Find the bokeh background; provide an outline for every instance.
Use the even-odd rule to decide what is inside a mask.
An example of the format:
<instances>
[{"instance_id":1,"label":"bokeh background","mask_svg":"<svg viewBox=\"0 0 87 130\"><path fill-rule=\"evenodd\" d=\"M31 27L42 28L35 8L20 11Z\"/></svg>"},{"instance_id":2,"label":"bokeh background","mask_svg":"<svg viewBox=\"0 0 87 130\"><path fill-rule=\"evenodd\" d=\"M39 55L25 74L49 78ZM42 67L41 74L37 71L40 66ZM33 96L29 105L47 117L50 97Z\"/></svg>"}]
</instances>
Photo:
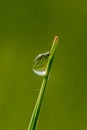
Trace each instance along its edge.
<instances>
[{"instance_id":1,"label":"bokeh background","mask_svg":"<svg viewBox=\"0 0 87 130\"><path fill-rule=\"evenodd\" d=\"M38 76L33 73L32 68L32 63L34 58L40 53L46 52L50 49L54 36L57 35L59 36L59 43L52 68L50 77L44 97L43 103L42 105L38 123L37 130L87 130L87 4L86 0L50 0L46 0L42 1L38 0L36 1L24 0L17 0L13 1L9 0L8 1L4 0L5 1L0 1L0 130L27 130L28 125L39 91L41 84L43 78Z\"/></svg>"}]
</instances>

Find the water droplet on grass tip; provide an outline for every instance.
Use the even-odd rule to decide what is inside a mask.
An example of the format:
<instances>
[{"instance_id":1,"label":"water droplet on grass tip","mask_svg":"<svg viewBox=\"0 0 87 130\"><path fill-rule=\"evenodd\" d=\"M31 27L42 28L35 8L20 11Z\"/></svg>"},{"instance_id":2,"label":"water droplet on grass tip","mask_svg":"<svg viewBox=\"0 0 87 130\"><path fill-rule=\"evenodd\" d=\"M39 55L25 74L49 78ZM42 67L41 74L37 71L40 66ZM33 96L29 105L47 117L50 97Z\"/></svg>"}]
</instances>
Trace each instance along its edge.
<instances>
[{"instance_id":1,"label":"water droplet on grass tip","mask_svg":"<svg viewBox=\"0 0 87 130\"><path fill-rule=\"evenodd\" d=\"M33 64L33 69L34 73L38 74L36 75L44 76L46 73L46 68L49 56L50 53L48 52L40 54L34 59Z\"/></svg>"}]
</instances>

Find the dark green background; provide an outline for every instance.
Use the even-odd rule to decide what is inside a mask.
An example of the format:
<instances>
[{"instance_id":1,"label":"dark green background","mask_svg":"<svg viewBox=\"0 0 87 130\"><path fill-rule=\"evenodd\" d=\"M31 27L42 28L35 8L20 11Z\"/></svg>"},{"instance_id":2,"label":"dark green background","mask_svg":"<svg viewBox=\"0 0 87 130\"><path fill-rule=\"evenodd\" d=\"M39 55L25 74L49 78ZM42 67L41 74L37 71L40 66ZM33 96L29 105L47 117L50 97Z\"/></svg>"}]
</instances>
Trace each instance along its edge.
<instances>
[{"instance_id":1,"label":"dark green background","mask_svg":"<svg viewBox=\"0 0 87 130\"><path fill-rule=\"evenodd\" d=\"M46 91L38 123L37 130L87 130L87 4L86 0L50 0L31 0L33 1L27 0L24 1L18 0L13 1L9 0L0 1L0 130L27 130L28 124L36 101L42 81L42 77L35 75L32 70L32 63L34 58L40 53L46 52L50 49L54 36L57 35L59 36L59 43L52 68L50 77Z\"/></svg>"}]
</instances>

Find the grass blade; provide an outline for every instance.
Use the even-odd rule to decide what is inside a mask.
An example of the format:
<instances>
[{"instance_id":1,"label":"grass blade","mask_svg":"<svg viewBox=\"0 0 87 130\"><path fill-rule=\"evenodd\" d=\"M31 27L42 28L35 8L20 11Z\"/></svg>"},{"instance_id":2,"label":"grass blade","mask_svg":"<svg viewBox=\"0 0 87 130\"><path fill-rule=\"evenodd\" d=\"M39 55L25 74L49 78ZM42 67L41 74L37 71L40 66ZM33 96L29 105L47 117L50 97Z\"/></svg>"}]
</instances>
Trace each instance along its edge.
<instances>
[{"instance_id":1,"label":"grass blade","mask_svg":"<svg viewBox=\"0 0 87 130\"><path fill-rule=\"evenodd\" d=\"M47 84L49 76L49 75L51 68L54 57L55 52L58 42L58 38L56 35L53 41L52 47L51 48L49 57L46 69L46 74L43 79L40 91L35 105L31 118L28 128L28 130L35 130L37 121L39 115L42 102L44 94Z\"/></svg>"}]
</instances>

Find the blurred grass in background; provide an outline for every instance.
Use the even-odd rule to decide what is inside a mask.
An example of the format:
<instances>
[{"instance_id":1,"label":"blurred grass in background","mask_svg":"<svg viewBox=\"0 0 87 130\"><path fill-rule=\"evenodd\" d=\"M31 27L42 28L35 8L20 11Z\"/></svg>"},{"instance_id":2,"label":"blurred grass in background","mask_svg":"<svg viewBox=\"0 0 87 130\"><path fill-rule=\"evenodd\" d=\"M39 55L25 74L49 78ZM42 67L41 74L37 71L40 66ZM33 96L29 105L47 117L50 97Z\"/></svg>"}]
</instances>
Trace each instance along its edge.
<instances>
[{"instance_id":1,"label":"blurred grass in background","mask_svg":"<svg viewBox=\"0 0 87 130\"><path fill-rule=\"evenodd\" d=\"M41 84L42 78L35 75L32 71L32 63L34 58L40 53L45 52L49 50L55 35L59 35L59 46L58 46L48 85L46 91L41 111L38 125L37 130L87 130L87 4L86 0L79 0L68 1L63 0L59 1L56 0L52 1L48 0L40 1L41 0L33 1L27 1L29 0L22 1L18 0L12 1L10 0L6 1L0 1L0 130L27 130L28 125L37 97L38 93L37 89L39 89Z\"/></svg>"}]
</instances>

